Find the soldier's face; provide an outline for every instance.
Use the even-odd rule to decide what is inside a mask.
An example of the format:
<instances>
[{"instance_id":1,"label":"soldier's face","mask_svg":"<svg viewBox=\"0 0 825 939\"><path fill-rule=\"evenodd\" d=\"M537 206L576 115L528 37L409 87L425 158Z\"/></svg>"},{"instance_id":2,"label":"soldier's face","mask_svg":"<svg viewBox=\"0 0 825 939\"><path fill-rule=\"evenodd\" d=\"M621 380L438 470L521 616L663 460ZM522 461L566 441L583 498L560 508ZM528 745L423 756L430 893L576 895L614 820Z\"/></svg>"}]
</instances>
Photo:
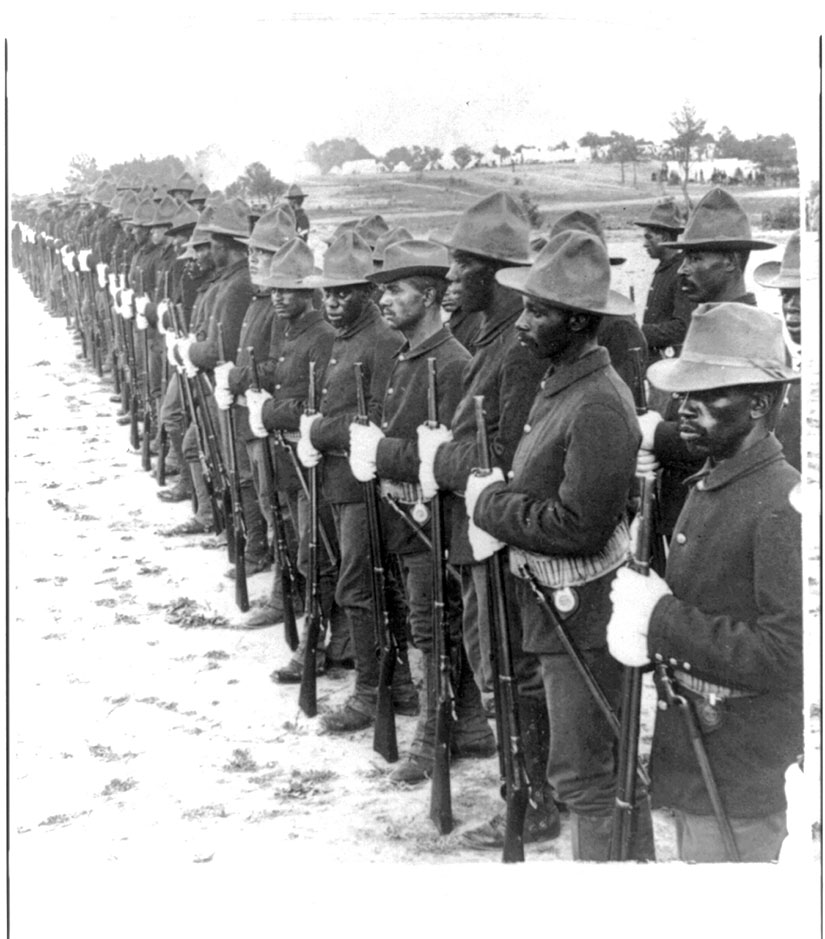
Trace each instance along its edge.
<instances>
[{"instance_id":1,"label":"soldier's face","mask_svg":"<svg viewBox=\"0 0 825 939\"><path fill-rule=\"evenodd\" d=\"M523 300L523 310L515 325L519 342L539 358L558 359L567 349L575 337L569 326L569 313L549 303L525 296Z\"/></svg>"},{"instance_id":2,"label":"soldier's face","mask_svg":"<svg viewBox=\"0 0 825 939\"><path fill-rule=\"evenodd\" d=\"M782 306L783 314L788 331L793 341L798 344L801 343L801 290L798 288L786 288L781 290Z\"/></svg>"},{"instance_id":3,"label":"soldier's face","mask_svg":"<svg viewBox=\"0 0 825 939\"><path fill-rule=\"evenodd\" d=\"M406 280L399 280L384 285L382 294L379 301L382 313L389 324L394 328L405 334L412 333L426 315L427 303L426 294L422 293Z\"/></svg>"},{"instance_id":4,"label":"soldier's face","mask_svg":"<svg viewBox=\"0 0 825 939\"><path fill-rule=\"evenodd\" d=\"M150 236L152 244L157 246L163 244L166 239L166 227L162 226L158 226L150 228Z\"/></svg>"},{"instance_id":5,"label":"soldier's face","mask_svg":"<svg viewBox=\"0 0 825 939\"><path fill-rule=\"evenodd\" d=\"M667 250L661 247L661 243L674 240L671 234L661 229L649 228L643 229L643 236L644 246L647 253L652 259L660 259Z\"/></svg>"},{"instance_id":6,"label":"soldier's face","mask_svg":"<svg viewBox=\"0 0 825 939\"><path fill-rule=\"evenodd\" d=\"M326 315L329 322L337 329L344 329L353 323L361 315L369 298L369 291L358 289L357 285L340 287L324 288L323 293L323 301Z\"/></svg>"},{"instance_id":7,"label":"soldier's face","mask_svg":"<svg viewBox=\"0 0 825 939\"><path fill-rule=\"evenodd\" d=\"M460 251L450 251L451 264L447 274L447 280L451 283L456 282L461 290L462 304L464 311L470 313L484 310L490 305L495 281L494 270L480 258L471 254Z\"/></svg>"},{"instance_id":8,"label":"soldier's face","mask_svg":"<svg viewBox=\"0 0 825 939\"><path fill-rule=\"evenodd\" d=\"M214 269L214 262L212 256L211 246L208 244L203 244L195 247L196 257L196 262L199 269L204 272Z\"/></svg>"},{"instance_id":9,"label":"soldier's face","mask_svg":"<svg viewBox=\"0 0 825 939\"><path fill-rule=\"evenodd\" d=\"M735 272L730 254L721 252L701 251L686 252L678 273L681 279L681 288L694 303L712 302L723 293Z\"/></svg>"},{"instance_id":10,"label":"soldier's face","mask_svg":"<svg viewBox=\"0 0 825 939\"><path fill-rule=\"evenodd\" d=\"M280 288L274 288L271 293L271 297L276 316L280 319L287 321L296 320L307 309L311 302L312 296L312 290L295 290Z\"/></svg>"},{"instance_id":11,"label":"soldier's face","mask_svg":"<svg viewBox=\"0 0 825 939\"><path fill-rule=\"evenodd\" d=\"M213 263L216 268L221 268L226 266L228 262L228 246L223 242L213 238L210 244Z\"/></svg>"},{"instance_id":12,"label":"soldier's face","mask_svg":"<svg viewBox=\"0 0 825 939\"><path fill-rule=\"evenodd\" d=\"M248 254L248 265L251 278L253 282L257 279L258 281L268 272L272 257L272 253L255 247L250 246Z\"/></svg>"},{"instance_id":13,"label":"soldier's face","mask_svg":"<svg viewBox=\"0 0 825 939\"><path fill-rule=\"evenodd\" d=\"M132 235L135 241L139 245L143 245L148 239L148 229L137 225L132 228Z\"/></svg>"},{"instance_id":14,"label":"soldier's face","mask_svg":"<svg viewBox=\"0 0 825 939\"><path fill-rule=\"evenodd\" d=\"M739 452L745 439L753 425L753 394L749 391L731 387L687 393L683 396L678 411L678 430L681 438L692 455L717 461L727 459Z\"/></svg>"},{"instance_id":15,"label":"soldier's face","mask_svg":"<svg viewBox=\"0 0 825 939\"><path fill-rule=\"evenodd\" d=\"M461 285L457 280L449 283L442 302L442 307L448 314L453 314L462 307L462 290Z\"/></svg>"}]
</instances>

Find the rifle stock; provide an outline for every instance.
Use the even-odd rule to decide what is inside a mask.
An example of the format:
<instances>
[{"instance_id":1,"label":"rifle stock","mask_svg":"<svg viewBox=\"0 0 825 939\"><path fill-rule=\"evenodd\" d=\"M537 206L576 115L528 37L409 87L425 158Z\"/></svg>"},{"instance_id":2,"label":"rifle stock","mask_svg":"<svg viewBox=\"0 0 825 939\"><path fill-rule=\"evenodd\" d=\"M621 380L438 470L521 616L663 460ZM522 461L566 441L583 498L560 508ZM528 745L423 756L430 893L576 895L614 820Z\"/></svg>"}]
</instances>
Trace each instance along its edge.
<instances>
[{"instance_id":1,"label":"rifle stock","mask_svg":"<svg viewBox=\"0 0 825 939\"><path fill-rule=\"evenodd\" d=\"M531 785L527 774L522 739L508 626L503 559L501 552L496 552L486 562L492 658L495 678L494 690L503 796L505 800L505 829L502 859L505 863L524 861L523 832ZM483 396L474 396L478 443L479 472L487 476L493 469L486 429Z\"/></svg>"},{"instance_id":2,"label":"rifle stock","mask_svg":"<svg viewBox=\"0 0 825 939\"><path fill-rule=\"evenodd\" d=\"M443 519L443 504L438 491L431 502L431 521L433 580L433 604L432 619L436 714L434 738L434 759L430 798L430 817L440 834L448 834L453 830L454 822L452 811L450 769L450 750L452 723L452 698L450 686L450 654L447 618L445 614L446 566ZM438 409L436 359L431 356L428 360L428 426L435 428L439 424Z\"/></svg>"},{"instance_id":3,"label":"rifle stock","mask_svg":"<svg viewBox=\"0 0 825 939\"><path fill-rule=\"evenodd\" d=\"M144 357L143 370L143 422L141 451L142 459L142 468L146 471L152 471L150 446L153 429L152 425L151 390L149 366L150 356L148 334L148 330L144 328L141 332ZM140 275L141 296L144 296L143 271L141 268Z\"/></svg>"},{"instance_id":4,"label":"rifle stock","mask_svg":"<svg viewBox=\"0 0 825 939\"><path fill-rule=\"evenodd\" d=\"M295 604L294 600L297 590L297 575L287 543L285 524L278 491L276 465L273 459L268 436L262 442L264 450L264 470L269 502L273 520L276 553L280 574L284 615L285 638L290 649L294 651L298 648L299 639L295 615ZM250 362L252 378L251 389L258 392L261 388L254 347L249 346L247 350Z\"/></svg>"},{"instance_id":5,"label":"rifle stock","mask_svg":"<svg viewBox=\"0 0 825 939\"><path fill-rule=\"evenodd\" d=\"M394 710L392 699L392 687L398 650L389 623L386 604L383 540L381 530L375 479L362 483L365 499L371 569L371 582L376 641L380 656L373 748L389 762L397 762L398 752ZM364 384L362 363L358 362L354 365L358 411L356 421L364 425L369 423Z\"/></svg>"}]
</instances>

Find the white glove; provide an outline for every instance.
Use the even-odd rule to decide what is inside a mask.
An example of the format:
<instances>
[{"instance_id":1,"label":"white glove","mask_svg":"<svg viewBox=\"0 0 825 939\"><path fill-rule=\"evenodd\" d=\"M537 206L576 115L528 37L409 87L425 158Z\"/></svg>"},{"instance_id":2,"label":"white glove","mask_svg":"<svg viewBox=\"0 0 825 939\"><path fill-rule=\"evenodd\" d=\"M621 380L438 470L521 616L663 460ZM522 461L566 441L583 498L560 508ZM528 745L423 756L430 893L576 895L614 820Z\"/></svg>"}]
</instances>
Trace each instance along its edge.
<instances>
[{"instance_id":1,"label":"white glove","mask_svg":"<svg viewBox=\"0 0 825 939\"><path fill-rule=\"evenodd\" d=\"M651 452L654 448L655 429L663 420L662 415L657 412L649 409L647 412L637 417L642 437L640 448Z\"/></svg>"},{"instance_id":2,"label":"white glove","mask_svg":"<svg viewBox=\"0 0 825 939\"><path fill-rule=\"evenodd\" d=\"M64 264L67 270L71 272L75 270L74 265L74 261L77 256L74 252L68 252L63 255Z\"/></svg>"},{"instance_id":3,"label":"white glove","mask_svg":"<svg viewBox=\"0 0 825 939\"><path fill-rule=\"evenodd\" d=\"M108 277L108 286L110 295L114 301L116 297L119 287L118 289L117 275L109 272Z\"/></svg>"},{"instance_id":4,"label":"white glove","mask_svg":"<svg viewBox=\"0 0 825 939\"><path fill-rule=\"evenodd\" d=\"M362 482L368 482L376 477L376 464L377 448L380 441L385 435L376 425L371 422L365 426L355 422L350 425L350 447L349 462L352 472L356 479Z\"/></svg>"},{"instance_id":5,"label":"white glove","mask_svg":"<svg viewBox=\"0 0 825 939\"><path fill-rule=\"evenodd\" d=\"M321 461L321 453L312 445L310 437L311 427L314 421L320 418L320 414L307 415L305 414L300 417L300 438L297 445L297 454L302 464L309 468L316 466Z\"/></svg>"},{"instance_id":6,"label":"white glove","mask_svg":"<svg viewBox=\"0 0 825 939\"><path fill-rule=\"evenodd\" d=\"M166 353L167 359L170 365L175 368L179 368L179 364L175 356L174 351L177 340L176 336L170 331L166 331L164 338L166 347Z\"/></svg>"},{"instance_id":7,"label":"white glove","mask_svg":"<svg viewBox=\"0 0 825 939\"><path fill-rule=\"evenodd\" d=\"M134 291L126 288L121 288L121 316L126 320L132 319L134 314L133 307Z\"/></svg>"},{"instance_id":8,"label":"white glove","mask_svg":"<svg viewBox=\"0 0 825 939\"><path fill-rule=\"evenodd\" d=\"M120 273L118 276L118 286L121 291L126 289L126 277L125 273Z\"/></svg>"},{"instance_id":9,"label":"white glove","mask_svg":"<svg viewBox=\"0 0 825 939\"><path fill-rule=\"evenodd\" d=\"M615 659L629 667L641 667L648 664L647 637L651 615L660 598L672 593L664 580L651 570L647 577L627 567L619 568L611 586L612 615L607 627L607 640L610 653Z\"/></svg>"},{"instance_id":10,"label":"white glove","mask_svg":"<svg viewBox=\"0 0 825 939\"><path fill-rule=\"evenodd\" d=\"M215 385L216 389L221 388L227 391L229 390L229 374L234 365L232 361L222 363L216 366L214 370Z\"/></svg>"},{"instance_id":11,"label":"white glove","mask_svg":"<svg viewBox=\"0 0 825 939\"><path fill-rule=\"evenodd\" d=\"M102 262L98 262L96 265L96 269L98 281L98 284L101 289L105 289L107 285L107 273L108 269L106 264Z\"/></svg>"},{"instance_id":12,"label":"white glove","mask_svg":"<svg viewBox=\"0 0 825 939\"><path fill-rule=\"evenodd\" d=\"M262 416L262 411L265 401L272 398L272 395L264 390L257 391L248 389L245 394L250 428L256 437L263 438L268 437L268 432L263 423Z\"/></svg>"},{"instance_id":13,"label":"white glove","mask_svg":"<svg viewBox=\"0 0 825 939\"><path fill-rule=\"evenodd\" d=\"M636 476L655 476L657 472L661 469L661 464L651 451L644 449L640 449L637 454L636 471Z\"/></svg>"},{"instance_id":14,"label":"white glove","mask_svg":"<svg viewBox=\"0 0 825 939\"><path fill-rule=\"evenodd\" d=\"M419 479L425 499L434 498L439 488L434 475L434 464L436 452L441 444L452 440L452 432L442 424L435 428L431 428L426 425L421 425L417 428L418 440L419 468Z\"/></svg>"},{"instance_id":15,"label":"white glove","mask_svg":"<svg viewBox=\"0 0 825 939\"><path fill-rule=\"evenodd\" d=\"M187 337L178 340L176 346L177 353L183 365L184 371L189 378L195 378L198 373L198 368L192 362L189 352L190 348L194 341L192 337Z\"/></svg>"},{"instance_id":16,"label":"white glove","mask_svg":"<svg viewBox=\"0 0 825 939\"><path fill-rule=\"evenodd\" d=\"M138 311L135 320L136 327L140 330L146 330L149 325L147 317L146 319L145 311L146 307L144 306L142 311Z\"/></svg>"},{"instance_id":17,"label":"white glove","mask_svg":"<svg viewBox=\"0 0 825 939\"><path fill-rule=\"evenodd\" d=\"M91 268L88 262L88 258L93 253L88 249L83 249L78 254L78 258L80 270L84 272L91 272Z\"/></svg>"},{"instance_id":18,"label":"white glove","mask_svg":"<svg viewBox=\"0 0 825 939\"><path fill-rule=\"evenodd\" d=\"M159 332L164 335L167 333L167 329L164 323L164 319L169 310L170 303L166 300L160 300L157 305L157 327Z\"/></svg>"},{"instance_id":19,"label":"white glove","mask_svg":"<svg viewBox=\"0 0 825 939\"><path fill-rule=\"evenodd\" d=\"M468 535L473 555L476 561L480 562L490 557L504 547L504 543L478 526L470 518L468 529Z\"/></svg>"},{"instance_id":20,"label":"white glove","mask_svg":"<svg viewBox=\"0 0 825 939\"><path fill-rule=\"evenodd\" d=\"M230 409L234 401L234 397L227 388L215 386L214 395L217 406L220 410L225 411Z\"/></svg>"},{"instance_id":21,"label":"white glove","mask_svg":"<svg viewBox=\"0 0 825 939\"><path fill-rule=\"evenodd\" d=\"M504 475L500 468L494 467L489 474L481 475L474 472L469 475L465 489L465 503L467 515L472 520L477 501L481 493L490 485L497 482L505 482Z\"/></svg>"}]
</instances>

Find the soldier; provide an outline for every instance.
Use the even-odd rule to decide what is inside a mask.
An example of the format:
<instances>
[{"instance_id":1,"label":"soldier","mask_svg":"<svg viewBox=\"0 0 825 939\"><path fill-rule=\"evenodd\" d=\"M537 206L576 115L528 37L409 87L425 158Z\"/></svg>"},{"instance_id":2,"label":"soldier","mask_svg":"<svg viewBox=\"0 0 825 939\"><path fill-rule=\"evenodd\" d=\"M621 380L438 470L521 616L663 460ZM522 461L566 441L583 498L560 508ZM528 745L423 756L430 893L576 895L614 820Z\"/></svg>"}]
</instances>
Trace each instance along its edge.
<instances>
[{"instance_id":1,"label":"soldier","mask_svg":"<svg viewBox=\"0 0 825 939\"><path fill-rule=\"evenodd\" d=\"M315 291L307 285L307 279L317 273L312 252L300 238L293 237L274 256L264 283L271 291L273 305L278 322L271 335L269 352L261 372L261 392L246 390L250 427L259 439L275 434L274 464L277 489L286 500L293 526L298 536L297 566L301 574L308 579L310 531L309 503L296 469L295 445L307 399L310 363L314 364L318 376L325 371L336 332L314 305ZM323 620L329 624L330 637L326 652L320 646L317 651L317 673L342 665L351 656L348 620L334 600L337 577L336 559L323 550L319 554L319 587ZM306 624L299 645L286 667L274 670L272 677L277 683L298 683L301 679L306 648ZM329 505L322 503L319 507L319 522L330 539L331 550L336 551L332 514ZM269 439L262 439L262 445L269 446Z\"/></svg>"},{"instance_id":2,"label":"soldier","mask_svg":"<svg viewBox=\"0 0 825 939\"><path fill-rule=\"evenodd\" d=\"M786 462L772 430L786 382L800 380L787 363L779 318L737 302L700 306L693 314L680 359L655 362L647 374L654 385L679 395L679 432L686 446L706 463L690 480L691 492L676 525L664 580L653 573L645 578L626 568L618 573L611 591L613 611L607 634L611 654L633 668L657 662L657 681L667 703L673 690L685 704L657 711L651 763L655 804L675 809L679 857L688 861L720 861L737 857L726 845L721 831L727 820L739 860L774 861L785 833L784 773L802 747L802 632L800 519L789 498L800 477ZM684 716L696 719L723 809L714 813L710 785L698 762Z\"/></svg>"},{"instance_id":3,"label":"soldier","mask_svg":"<svg viewBox=\"0 0 825 939\"><path fill-rule=\"evenodd\" d=\"M270 356L278 357L283 340L283 324L276 318L270 290L266 281L271 263L277 251L296 236L291 214L277 206L258 219L249 238L243 240L248 245L250 278L253 289L253 296L242 323L237 349L233 354L235 364L229 362L218 366L215 371L215 396L219 409L234 406L236 427L244 443L261 512L266 520L269 543L274 544L274 524L270 501L264 451L267 442L258 438L251 429L245 399L239 404L235 403L249 388L253 378L248 349L252 348L263 373L272 367ZM259 628L283 622L283 600L281 594L281 574L276 562L274 568L272 592L265 604L239 624L240 628Z\"/></svg>"},{"instance_id":4,"label":"soldier","mask_svg":"<svg viewBox=\"0 0 825 939\"><path fill-rule=\"evenodd\" d=\"M288 188L286 194L286 198L293 211L295 218L295 227L299 237L306 242L308 238L310 227L308 216L304 210L303 205L306 195L297 183L292 183Z\"/></svg>"},{"instance_id":5,"label":"soldier","mask_svg":"<svg viewBox=\"0 0 825 939\"><path fill-rule=\"evenodd\" d=\"M705 195L692 212L680 241L662 242L662 247L680 250L683 259L679 269L682 291L693 303L715 303L729 301L756 306L755 296L745 288L744 273L751 250L765 250L775 246L771 243L754 240L747 216L736 200L721 188L714 188ZM640 473L662 471L660 491L658 529L660 534L669 539L687 494L684 481L699 469L696 456L685 446L679 435L676 414L678 403L670 398L663 415L653 408L639 418L642 437L638 466Z\"/></svg>"},{"instance_id":6,"label":"soldier","mask_svg":"<svg viewBox=\"0 0 825 939\"><path fill-rule=\"evenodd\" d=\"M797 373L801 373L801 301L800 234L798 230L792 234L786 246L782 262L765 262L754 270L754 278L761 286L780 290L782 309L787 334L786 341L792 365ZM783 408L778 419L775 433L783 449L785 457L794 468L801 472L801 382L794 382L789 385Z\"/></svg>"},{"instance_id":7,"label":"soldier","mask_svg":"<svg viewBox=\"0 0 825 939\"><path fill-rule=\"evenodd\" d=\"M457 509L453 512L449 554L451 562L461 568L464 646L480 692L492 691L486 567L474 559L468 536L468 521L460 502L469 472L478 465L474 396L484 395L488 434L496 464L507 473L545 366L518 342L514 327L520 308L519 296L496 281L497 271L515 264L529 265L529 226L518 203L507 194L500 191L482 199L462 215L447 242L451 260L447 278L461 283L463 310L481 314L481 327L472 359L464 376L464 394L453 416L450 430L419 427L420 479L425 496L439 489L455 494ZM544 779L548 750L548 722L538 656L524 651L516 607L508 582L508 621L518 688L518 703L529 773L533 779ZM526 842L544 841L559 836L560 820L549 786L535 787L535 805L528 809L524 838ZM504 836L504 818L500 815L463 837L474 848L501 848Z\"/></svg>"},{"instance_id":8,"label":"soldier","mask_svg":"<svg viewBox=\"0 0 825 939\"><path fill-rule=\"evenodd\" d=\"M366 505L362 484L355 479L348 463L349 427L357 413L354 364L362 363L369 414L374 423L378 418L395 354L402 340L383 320L372 298L373 289L367 278L373 271L371 252L364 239L349 231L331 245L324 256L323 275L308 279L308 286L323 288L327 319L337 331L329 360L321 381L319 414L301 417L298 454L304 466L319 465L323 497L331 506L340 552L340 565L335 600L345 611L349 621L356 668L354 692L340 709L323 715L322 724L328 733L348 733L367 727L374 721L379 677L375 643L374 615L368 545ZM397 714L418 714L418 696L410 675L405 655L394 669L393 700ZM406 647L404 636L397 636L400 648Z\"/></svg>"},{"instance_id":9,"label":"soldier","mask_svg":"<svg viewBox=\"0 0 825 939\"><path fill-rule=\"evenodd\" d=\"M549 757L545 770L556 795L571 811L574 859L607 861L616 790L615 739L612 730L523 576L523 565L528 565L558 612L609 701L618 706L622 668L607 654L605 634L610 612L609 589L613 571L627 558L629 543L626 511L639 437L632 397L596 341L600 320L606 316L625 315L626 304L610 287L610 266L604 244L590 232L566 231L550 239L531 267L498 271L498 282L522 293L524 309L516 325L520 341L547 369L524 426L524 434L515 453L508 483L500 469L489 476L470 475L466 484L466 510L473 524L476 558L489 555L507 543L511 571L517 576L515 589L525 648L539 656L549 724ZM649 843L652 836L649 812L639 804L639 835ZM530 776L535 788L545 777ZM646 792L636 793L646 807Z\"/></svg>"},{"instance_id":10,"label":"soldier","mask_svg":"<svg viewBox=\"0 0 825 939\"><path fill-rule=\"evenodd\" d=\"M669 198L655 204L647 218L633 223L643 229L644 248L651 259L658 261L648 294L642 324L650 363L663 358L678 355L694 304L689 300L681 287L678 275L681 257L677 249L663 246L684 230L684 225L674 200Z\"/></svg>"},{"instance_id":11,"label":"soldier","mask_svg":"<svg viewBox=\"0 0 825 939\"><path fill-rule=\"evenodd\" d=\"M407 340L397 353L382 407L380 425L350 425L350 465L356 478L365 482L378 476L385 503L382 514L386 549L397 554L409 606L413 644L422 652L424 681L421 697L421 713L408 754L390 775L391 782L409 784L420 782L432 774L437 710L436 675L440 664L434 653L433 620L433 573L431 553L413 526L421 525L425 538L429 533L429 518L422 525L420 509L425 509L421 488L418 482L417 427L428 419L428 358L436 360L439 421L449 423L463 392L462 377L471 356L441 322L440 303L445 287L449 261L446 249L428 241L406 240L388 246L382 270L368 278L383 288L380 304L385 320ZM495 740L483 709L480 694L461 643L461 585L448 578L445 599L450 649L454 667L453 682L456 720L451 739L456 756L487 757L496 753Z\"/></svg>"},{"instance_id":12,"label":"soldier","mask_svg":"<svg viewBox=\"0 0 825 939\"><path fill-rule=\"evenodd\" d=\"M233 361L226 357L236 355L242 324L252 298L252 289L247 258L248 220L248 206L239 198L220 203L203 227L210 235L211 250L218 276L210 286L203 300L203 315L207 320L206 339L180 340L177 345L184 364L191 370L213 371L217 365ZM267 540L266 523L258 505L251 467L242 438L236 441L242 503L247 532L246 555L246 572L250 575L271 569L272 561ZM229 441L222 439L225 461L229 461ZM223 436L228 430L223 422L219 422ZM227 576L234 577L234 568L227 571Z\"/></svg>"}]
</instances>

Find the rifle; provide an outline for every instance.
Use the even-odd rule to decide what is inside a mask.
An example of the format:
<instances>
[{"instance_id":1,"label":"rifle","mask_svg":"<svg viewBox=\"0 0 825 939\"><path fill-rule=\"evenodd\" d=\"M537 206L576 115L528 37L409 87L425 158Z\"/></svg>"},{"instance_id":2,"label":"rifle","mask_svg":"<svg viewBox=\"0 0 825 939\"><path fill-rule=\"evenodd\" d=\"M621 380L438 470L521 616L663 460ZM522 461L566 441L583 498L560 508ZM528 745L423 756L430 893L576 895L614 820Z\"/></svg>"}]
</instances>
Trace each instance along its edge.
<instances>
[{"instance_id":1,"label":"rifle","mask_svg":"<svg viewBox=\"0 0 825 939\"><path fill-rule=\"evenodd\" d=\"M376 482L374 479L362 484L365 498L371 570L371 582L376 642L380 656L373 749L390 762L398 760L398 753L394 711L392 699L392 687L398 648L390 626L386 606L383 541L380 522ZM364 425L369 424L364 385L362 363L358 362L354 365L358 411L356 422Z\"/></svg>"},{"instance_id":2,"label":"rifle","mask_svg":"<svg viewBox=\"0 0 825 939\"><path fill-rule=\"evenodd\" d=\"M506 863L524 861L523 829L530 795L531 783L527 775L516 694L505 597L504 560L499 551L486 560L488 604L491 635L491 659L495 677L494 692L502 796L505 800L505 830L502 860ZM481 475L488 475L493 471L486 429L483 396L474 396L480 470Z\"/></svg>"},{"instance_id":3,"label":"rifle","mask_svg":"<svg viewBox=\"0 0 825 939\"><path fill-rule=\"evenodd\" d=\"M245 561L245 554L247 537L245 516L244 518L237 448L235 418L232 404L226 411L222 412L225 416L225 432L229 456L229 474L233 527L233 533L235 564L235 602L242 613L248 611L249 607ZM216 322L220 363L226 363L221 321L219 318Z\"/></svg>"},{"instance_id":4,"label":"rifle","mask_svg":"<svg viewBox=\"0 0 825 939\"><path fill-rule=\"evenodd\" d=\"M445 613L446 569L442 500L438 491L431 502L432 563L433 567L433 656L436 665L434 687L436 710L434 741L434 759L430 798L430 817L441 835L451 833L454 824L452 812L450 778L450 747L452 716L452 697L450 687L450 667L449 626ZM428 427L437 428L439 424L438 412L436 358L429 357L428 362Z\"/></svg>"},{"instance_id":5,"label":"rifle","mask_svg":"<svg viewBox=\"0 0 825 939\"><path fill-rule=\"evenodd\" d=\"M139 379L134 332L134 319L124 320L124 326L129 374L129 386L130 392L128 405L130 417L130 444L134 450L140 449L140 438L138 428L138 412L140 404L138 384ZM126 289L127 272L124 257L123 289ZM131 297L128 302L132 303Z\"/></svg>"},{"instance_id":6,"label":"rifle","mask_svg":"<svg viewBox=\"0 0 825 939\"><path fill-rule=\"evenodd\" d=\"M299 706L309 718L317 715L316 662L317 647L323 619L320 590L320 568L318 551L319 519L317 466L308 467L309 517L309 567L306 588L306 638L302 674L298 700ZM316 413L315 362L309 362L308 396L304 413L310 417Z\"/></svg>"},{"instance_id":7,"label":"rifle","mask_svg":"<svg viewBox=\"0 0 825 939\"><path fill-rule=\"evenodd\" d=\"M152 430L151 392L150 375L150 356L148 334L148 329L141 330L143 338L144 368L143 395L143 425L141 446L142 468L146 471L152 471L150 449ZM140 274L141 297L145 297L144 284L144 273L141 267Z\"/></svg>"},{"instance_id":8,"label":"rifle","mask_svg":"<svg viewBox=\"0 0 825 939\"><path fill-rule=\"evenodd\" d=\"M165 424L161 421L159 412L158 417L158 457L156 471L156 477L159 486L166 486L166 453L168 445L168 436ZM159 402L164 400L168 386L168 360L165 354L162 361L162 383ZM170 308L172 303L169 297L168 288L169 273L168 268L164 274L164 300Z\"/></svg>"},{"instance_id":9,"label":"rifle","mask_svg":"<svg viewBox=\"0 0 825 939\"><path fill-rule=\"evenodd\" d=\"M297 575L287 543L285 524L278 491L276 467L268 436L262 442L264 450L264 470L266 484L273 521L276 554L280 572L284 613L285 638L291 651L298 649L299 639L295 616L295 596L298 588ZM260 391L260 382L254 348L250 345L247 349L250 361L252 378L251 390Z\"/></svg>"},{"instance_id":10,"label":"rifle","mask_svg":"<svg viewBox=\"0 0 825 939\"><path fill-rule=\"evenodd\" d=\"M203 398L196 404L193 383L184 370L180 370L179 377L184 403L190 418L195 427L199 459L203 472L205 485L211 501L216 532L220 533L225 527L225 516L222 503L216 497L215 481L218 474L218 466L214 454L220 455L217 439L210 421L208 426L204 417L199 418L199 414L206 414L211 418ZM183 332L174 303L170 307L170 313L176 335L182 338ZM208 435L210 427L212 435L210 439Z\"/></svg>"}]
</instances>

